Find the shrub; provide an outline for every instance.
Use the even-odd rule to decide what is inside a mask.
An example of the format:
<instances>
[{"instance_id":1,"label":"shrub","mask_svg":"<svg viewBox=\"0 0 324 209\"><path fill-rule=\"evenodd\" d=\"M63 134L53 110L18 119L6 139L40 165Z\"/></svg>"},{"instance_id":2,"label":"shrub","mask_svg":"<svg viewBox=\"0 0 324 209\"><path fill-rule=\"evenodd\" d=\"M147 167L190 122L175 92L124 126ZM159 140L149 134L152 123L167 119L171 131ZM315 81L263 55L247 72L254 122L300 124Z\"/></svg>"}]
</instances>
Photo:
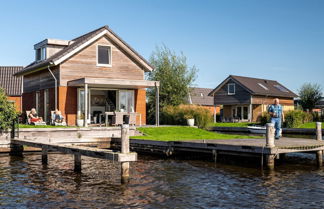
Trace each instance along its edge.
<instances>
[{"instance_id":1,"label":"shrub","mask_svg":"<svg viewBox=\"0 0 324 209\"><path fill-rule=\"evenodd\" d=\"M296 128L300 127L303 123L311 122L313 119L313 117L311 113L304 112L300 110L294 110L287 112L285 115L285 124L284 122L285 127L290 128Z\"/></svg>"},{"instance_id":2,"label":"shrub","mask_svg":"<svg viewBox=\"0 0 324 209\"><path fill-rule=\"evenodd\" d=\"M267 125L265 124L270 122L270 118L271 118L269 113L267 112L263 112L261 116L259 117L258 122L259 120L261 125Z\"/></svg>"},{"instance_id":3,"label":"shrub","mask_svg":"<svg viewBox=\"0 0 324 209\"><path fill-rule=\"evenodd\" d=\"M6 130L10 128L13 120L17 118L17 113L16 113L14 105L8 101L4 91L1 87L0 90L0 132L4 130Z\"/></svg>"},{"instance_id":4,"label":"shrub","mask_svg":"<svg viewBox=\"0 0 324 209\"><path fill-rule=\"evenodd\" d=\"M205 109L202 107L194 105L181 105L177 106L167 106L162 109L161 116L161 122L162 124L173 125L186 125L187 123L186 119L193 118L195 119L195 124L200 128L206 128L208 124L212 121L212 117L209 111Z\"/></svg>"}]
</instances>

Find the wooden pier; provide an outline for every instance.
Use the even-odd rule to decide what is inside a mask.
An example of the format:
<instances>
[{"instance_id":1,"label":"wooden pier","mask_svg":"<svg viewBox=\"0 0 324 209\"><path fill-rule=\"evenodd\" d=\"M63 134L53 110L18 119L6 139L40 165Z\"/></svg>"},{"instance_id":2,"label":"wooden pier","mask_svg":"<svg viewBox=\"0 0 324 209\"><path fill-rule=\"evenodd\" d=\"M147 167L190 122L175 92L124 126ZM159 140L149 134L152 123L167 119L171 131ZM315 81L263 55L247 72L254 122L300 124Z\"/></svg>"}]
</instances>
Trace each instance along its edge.
<instances>
[{"instance_id":1,"label":"wooden pier","mask_svg":"<svg viewBox=\"0 0 324 209\"><path fill-rule=\"evenodd\" d=\"M27 146L32 147L41 148L42 152L42 163L47 165L48 161L48 151L57 151L62 153L74 155L74 170L77 172L81 172L81 156L84 156L97 158L104 159L121 163L121 179L122 183L128 182L129 176L129 162L137 161L137 153L131 152L129 150L129 125L123 125L121 129L121 141L122 147L121 151L112 150L81 146L73 145L59 144L44 142L49 140L39 140L17 139L15 138L11 139L10 150L10 155L23 156L23 146Z\"/></svg>"}]
</instances>

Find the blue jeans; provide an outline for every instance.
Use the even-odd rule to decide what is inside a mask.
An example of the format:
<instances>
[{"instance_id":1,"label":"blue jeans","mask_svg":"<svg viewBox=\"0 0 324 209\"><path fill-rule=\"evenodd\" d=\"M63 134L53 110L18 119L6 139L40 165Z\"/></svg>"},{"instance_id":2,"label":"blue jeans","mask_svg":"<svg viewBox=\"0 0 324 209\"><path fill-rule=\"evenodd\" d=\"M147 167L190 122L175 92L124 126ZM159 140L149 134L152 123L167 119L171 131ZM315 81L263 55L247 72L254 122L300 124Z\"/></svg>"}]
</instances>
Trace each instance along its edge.
<instances>
[{"instance_id":1,"label":"blue jeans","mask_svg":"<svg viewBox=\"0 0 324 209\"><path fill-rule=\"evenodd\" d=\"M280 137L281 123L281 118L271 118L271 123L274 124L275 130L275 138L279 138Z\"/></svg>"}]
</instances>

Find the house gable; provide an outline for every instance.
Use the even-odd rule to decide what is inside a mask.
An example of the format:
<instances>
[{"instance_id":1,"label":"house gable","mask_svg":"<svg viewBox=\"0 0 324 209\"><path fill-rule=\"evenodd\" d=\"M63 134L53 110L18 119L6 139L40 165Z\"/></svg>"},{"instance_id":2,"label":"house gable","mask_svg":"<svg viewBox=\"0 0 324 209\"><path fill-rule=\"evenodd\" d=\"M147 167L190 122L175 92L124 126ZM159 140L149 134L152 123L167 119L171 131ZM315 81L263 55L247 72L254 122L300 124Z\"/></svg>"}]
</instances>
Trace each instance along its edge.
<instances>
[{"instance_id":1,"label":"house gable","mask_svg":"<svg viewBox=\"0 0 324 209\"><path fill-rule=\"evenodd\" d=\"M242 85L233 79L231 78L227 78L221 85L217 87L217 90L213 92L214 96L214 104L217 105L221 105L240 104L249 104L251 101L251 95L249 91L245 89ZM235 84L235 94L231 95L228 94L228 84L232 84L231 83Z\"/></svg>"},{"instance_id":2,"label":"house gable","mask_svg":"<svg viewBox=\"0 0 324 209\"><path fill-rule=\"evenodd\" d=\"M125 79L136 80L144 80L144 72L139 64L127 53L118 45L106 36L100 38L79 52L60 64L60 86L66 86L68 81L82 78L86 77L93 78L97 77L100 78ZM112 65L109 67L97 66L97 45L106 45L111 46L112 55L111 56Z\"/></svg>"}]
</instances>

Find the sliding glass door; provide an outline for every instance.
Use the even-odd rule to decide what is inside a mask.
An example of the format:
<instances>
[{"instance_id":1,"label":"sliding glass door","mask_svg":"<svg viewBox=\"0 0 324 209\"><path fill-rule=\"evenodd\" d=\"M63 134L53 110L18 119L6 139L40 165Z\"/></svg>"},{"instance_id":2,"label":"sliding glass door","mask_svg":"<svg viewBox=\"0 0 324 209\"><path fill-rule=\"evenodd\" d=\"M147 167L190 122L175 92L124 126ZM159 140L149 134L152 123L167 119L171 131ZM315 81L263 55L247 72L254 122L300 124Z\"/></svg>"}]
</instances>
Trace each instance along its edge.
<instances>
[{"instance_id":1,"label":"sliding glass door","mask_svg":"<svg viewBox=\"0 0 324 209\"><path fill-rule=\"evenodd\" d=\"M134 106L134 90L120 90L119 93L119 109L120 111L129 112L133 112L135 111Z\"/></svg>"}]
</instances>

